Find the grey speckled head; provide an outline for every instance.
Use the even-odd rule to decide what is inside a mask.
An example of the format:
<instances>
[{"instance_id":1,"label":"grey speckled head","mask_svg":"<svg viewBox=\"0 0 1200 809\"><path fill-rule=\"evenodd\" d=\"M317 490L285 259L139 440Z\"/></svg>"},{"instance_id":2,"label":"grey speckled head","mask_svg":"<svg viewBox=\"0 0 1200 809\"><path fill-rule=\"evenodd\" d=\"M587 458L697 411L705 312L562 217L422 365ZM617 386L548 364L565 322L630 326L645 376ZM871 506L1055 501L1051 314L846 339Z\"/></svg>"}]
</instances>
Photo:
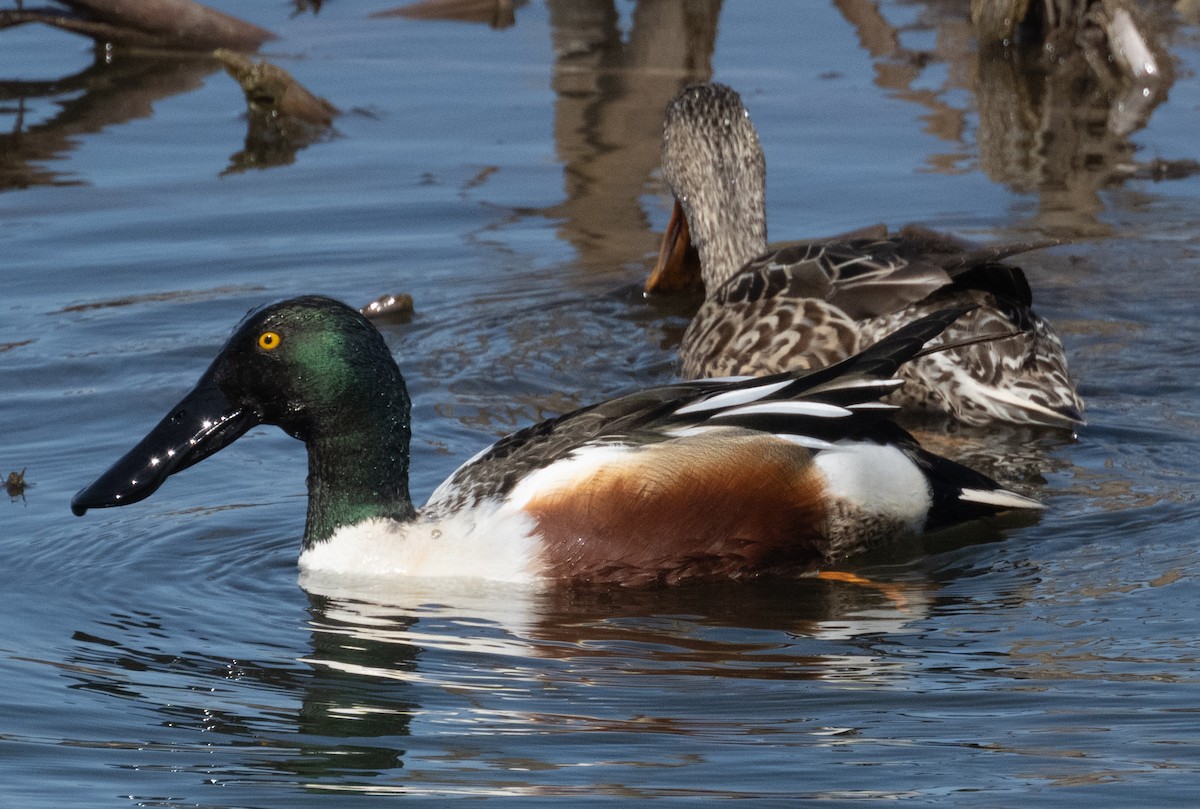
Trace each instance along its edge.
<instances>
[{"instance_id":1,"label":"grey speckled head","mask_svg":"<svg viewBox=\"0 0 1200 809\"><path fill-rule=\"evenodd\" d=\"M766 249L765 190L765 159L757 133L739 96L733 89L718 83L701 83L684 88L668 105L664 127L662 162L664 176L683 209L695 245L699 253L705 287L710 293L751 259Z\"/></svg>"}]
</instances>

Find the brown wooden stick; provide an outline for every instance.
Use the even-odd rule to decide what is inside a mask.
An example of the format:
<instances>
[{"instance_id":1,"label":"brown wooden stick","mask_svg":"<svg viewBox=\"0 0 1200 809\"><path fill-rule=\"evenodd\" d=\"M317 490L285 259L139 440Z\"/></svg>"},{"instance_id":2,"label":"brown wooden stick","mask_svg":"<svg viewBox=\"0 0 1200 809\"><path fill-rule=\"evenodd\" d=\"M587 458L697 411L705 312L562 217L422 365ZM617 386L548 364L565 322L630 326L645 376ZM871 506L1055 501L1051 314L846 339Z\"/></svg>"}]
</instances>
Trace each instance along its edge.
<instances>
[{"instance_id":1,"label":"brown wooden stick","mask_svg":"<svg viewBox=\"0 0 1200 809\"><path fill-rule=\"evenodd\" d=\"M0 12L0 28L32 22L39 22L92 38L99 45L175 50L206 51L221 47L241 51L254 51L276 35L269 31L190 0L60 0L75 13L62 12L52 9L25 9Z\"/></svg>"}]
</instances>

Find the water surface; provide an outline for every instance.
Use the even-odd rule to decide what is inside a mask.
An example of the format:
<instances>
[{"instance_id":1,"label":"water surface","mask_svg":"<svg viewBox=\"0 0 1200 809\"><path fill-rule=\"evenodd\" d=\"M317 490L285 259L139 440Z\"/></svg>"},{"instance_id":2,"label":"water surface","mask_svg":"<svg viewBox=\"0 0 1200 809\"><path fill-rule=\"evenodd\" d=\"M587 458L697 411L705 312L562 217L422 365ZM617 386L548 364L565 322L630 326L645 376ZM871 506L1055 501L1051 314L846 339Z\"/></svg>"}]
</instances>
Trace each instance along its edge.
<instances>
[{"instance_id":1,"label":"water surface","mask_svg":"<svg viewBox=\"0 0 1200 809\"><path fill-rule=\"evenodd\" d=\"M10 806L288 807L373 804L383 797L534 796L547 800L758 797L829 804L886 799L936 806L1181 805L1193 798L1200 763L1197 551L1199 178L1157 179L1150 162L1196 160L1198 28L1165 3L1149 3L1173 60L1173 84L1126 133L1095 126L1116 112L1042 82L1036 92L975 54L959 3L779 3L525 3L510 26L368 17L389 3L328 3L293 14L282 4L213 4L279 33L263 52L342 110L332 134L268 165L246 165L243 96L230 79L205 60L154 59L95 66L87 43L34 27L0 30L0 278L0 474L24 469L30 488L0 507L0 804ZM71 517L68 498L136 441L194 381L249 306L316 291L360 305L385 292L412 294L413 320L382 327L414 394L413 494L420 500L461 461L503 432L607 395L672 378L683 314L631 292L647 273L669 205L656 169L661 106L682 82L711 75L743 92L768 152L771 237L782 239L914 221L986 241L1052 234L1081 240L1024 260L1041 312L1060 328L1089 406L1089 425L1074 436L1002 430L941 440L1047 502L1040 519L979 524L894 547L848 566L879 587L785 580L644 591L539 592L460 583L299 580L295 563L304 515L304 456L300 444L265 427L135 506Z\"/></svg>"}]
</instances>

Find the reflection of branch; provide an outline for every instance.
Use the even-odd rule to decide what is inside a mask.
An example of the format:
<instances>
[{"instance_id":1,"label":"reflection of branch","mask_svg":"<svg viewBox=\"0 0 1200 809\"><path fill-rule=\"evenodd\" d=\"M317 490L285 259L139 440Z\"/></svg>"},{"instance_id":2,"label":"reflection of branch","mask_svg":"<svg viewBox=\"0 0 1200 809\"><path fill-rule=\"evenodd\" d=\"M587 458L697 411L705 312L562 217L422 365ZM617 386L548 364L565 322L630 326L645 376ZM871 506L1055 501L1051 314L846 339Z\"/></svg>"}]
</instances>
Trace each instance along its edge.
<instances>
[{"instance_id":1,"label":"reflection of branch","mask_svg":"<svg viewBox=\"0 0 1200 809\"><path fill-rule=\"evenodd\" d=\"M51 9L22 9L0 11L0 29L31 22L38 22L92 38L99 46L108 44L128 47L179 50L208 50L221 47L252 52L275 35L264 29L189 0L59 0L74 12L62 12Z\"/></svg>"},{"instance_id":2,"label":"reflection of branch","mask_svg":"<svg viewBox=\"0 0 1200 809\"><path fill-rule=\"evenodd\" d=\"M213 53L227 71L240 85L246 97L248 108L248 132L245 143L245 150L233 156L227 173L240 170L290 164L298 150L326 136L338 111L330 102L311 93L283 69L264 61L256 61L227 50L219 49Z\"/></svg>"},{"instance_id":3,"label":"reflection of branch","mask_svg":"<svg viewBox=\"0 0 1200 809\"><path fill-rule=\"evenodd\" d=\"M0 190L72 182L39 166L75 149L77 137L152 115L155 101L199 88L204 77L222 65L238 80L246 95L249 112L245 150L233 156L231 170L291 163L298 150L328 135L337 110L331 103L309 92L281 68L220 49L212 56L177 57L131 56L110 61L100 60L82 73L52 81L0 83L0 103L16 101L9 109L16 119L11 133L0 133ZM24 122L26 100L37 98L53 99L58 110L53 118L26 128Z\"/></svg>"},{"instance_id":4,"label":"reflection of branch","mask_svg":"<svg viewBox=\"0 0 1200 809\"><path fill-rule=\"evenodd\" d=\"M33 165L50 161L75 148L77 136L96 132L152 115L154 101L199 88L204 76L218 68L213 59L137 58L97 63L78 74L49 82L0 82L0 101L17 100L21 106L30 98L54 98L60 111L51 119L25 129L19 120L13 132L0 134L0 190L63 183L59 175Z\"/></svg>"},{"instance_id":5,"label":"reflection of branch","mask_svg":"<svg viewBox=\"0 0 1200 809\"><path fill-rule=\"evenodd\" d=\"M560 204L532 211L513 211L516 218L536 213L561 222L560 236L578 250L580 265L610 271L626 262L643 260L657 245L642 205L644 196L659 189L651 178L659 163L663 111L670 98L687 82L710 78L721 0L639 0L633 7L628 31L623 34L616 0L547 0L555 55L553 82L555 105L554 138L558 156L563 165L564 199ZM372 16L401 16L417 19L469 19L496 24L496 11L522 6L526 0L424 0Z\"/></svg>"}]
</instances>

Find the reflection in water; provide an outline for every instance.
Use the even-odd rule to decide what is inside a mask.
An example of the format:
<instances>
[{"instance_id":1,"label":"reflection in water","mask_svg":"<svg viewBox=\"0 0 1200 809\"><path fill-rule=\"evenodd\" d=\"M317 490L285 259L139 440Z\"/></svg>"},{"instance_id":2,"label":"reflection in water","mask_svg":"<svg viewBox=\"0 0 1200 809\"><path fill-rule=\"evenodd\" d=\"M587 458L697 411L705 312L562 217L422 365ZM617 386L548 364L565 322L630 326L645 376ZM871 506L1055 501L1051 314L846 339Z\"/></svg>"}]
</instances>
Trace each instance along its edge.
<instances>
[{"instance_id":1,"label":"reflection in water","mask_svg":"<svg viewBox=\"0 0 1200 809\"><path fill-rule=\"evenodd\" d=\"M217 61L206 57L184 58L124 57L110 61L100 59L81 73L51 81L0 81L0 102L13 118L11 132L0 134L0 191L42 185L65 185L79 182L40 165L56 160L78 147L80 136L98 133L108 128L152 116L154 103L199 88L205 77L219 68ZM27 125L24 119L27 105L34 99L43 99L54 103L59 111L44 122Z\"/></svg>"},{"instance_id":2,"label":"reflection in water","mask_svg":"<svg viewBox=\"0 0 1200 809\"><path fill-rule=\"evenodd\" d=\"M304 661L312 667L298 696L297 731L313 742L304 755L288 762L285 768L305 781L347 776L360 777L392 770L401 765L404 753L399 740L410 733L410 720L419 707L415 703L417 696L403 675L414 670L421 650L415 645L364 643L353 635L352 626L342 619L338 609L321 596L311 596L312 654ZM406 616L395 616L396 623L402 625L413 622ZM388 671L392 676L381 678L369 676L375 671Z\"/></svg>"},{"instance_id":3,"label":"reflection in water","mask_svg":"<svg viewBox=\"0 0 1200 809\"><path fill-rule=\"evenodd\" d=\"M559 237L577 251L572 265L608 279L632 262L641 278L658 243L641 203L656 192L663 114L667 101L686 83L710 77L720 0L644 0L633 7L624 31L615 0L549 0L555 59L552 82L555 93L554 142L563 167L564 200L548 208L504 210L480 232L486 233L534 215L557 221ZM437 415L498 435L622 391L673 378L674 351L688 314L673 301L647 302L638 291L597 287L581 289L582 298L550 299L542 291L562 287L561 268L551 284L543 285L523 267L526 287L519 293L528 303L515 312L508 301L476 300L482 315L451 336L442 325L433 346L418 352L426 379L446 380L453 402L436 404ZM484 374L471 373L476 356L497 357ZM566 282L587 282L585 277L573 273ZM465 192L487 180L485 172Z\"/></svg>"},{"instance_id":4,"label":"reflection in water","mask_svg":"<svg viewBox=\"0 0 1200 809\"><path fill-rule=\"evenodd\" d=\"M613 0L549 0L554 47L555 137L559 159L563 164L565 201L544 213L563 220L559 235L577 249L581 266L605 272L632 260L640 260L657 247L639 203L651 188L649 179L658 166L663 114L667 101L687 83L711 78L711 59L716 37L721 0L644 0L633 8L630 30L623 35Z\"/></svg>"},{"instance_id":5,"label":"reflection in water","mask_svg":"<svg viewBox=\"0 0 1200 809\"><path fill-rule=\"evenodd\" d=\"M624 674L693 674L770 679L818 679L843 676L844 655L832 660L808 650L806 640L852 639L861 635L897 631L926 615L930 599L928 584L899 582L867 586L809 578L749 581L730 589L727 582L703 583L668 588L532 587L453 579L372 578L304 572L300 581L314 602L314 665L467 691L498 692L514 688L513 674L528 666L542 669L539 676L574 681L611 665ZM440 671L442 664L420 665L424 653L432 651L473 656L477 664ZM361 654L368 644L410 647L415 665L396 669L389 661L396 653ZM884 671L898 671L886 661L856 661L856 676L862 678L875 663ZM318 634L330 634L334 640L317 640Z\"/></svg>"},{"instance_id":6,"label":"reflection in water","mask_svg":"<svg viewBox=\"0 0 1200 809\"><path fill-rule=\"evenodd\" d=\"M403 753L396 740L408 734L408 722L415 709L411 687L397 678L364 677L362 671L400 672L413 667L418 650L412 645L347 642L336 617L323 618L323 600L314 596L313 658L338 660L341 666L314 665L290 659L252 660L220 657L190 649L172 649L172 631L159 617L143 613L114 615L94 632L77 631L72 638L75 650L63 664L53 664L75 689L100 693L128 702L127 714L154 713L163 732L133 749L146 751L133 765L138 769L154 770L155 751L173 751L171 770L218 776L217 781L276 780L281 774L284 783L362 776L392 770ZM102 748L119 747L119 743L94 738L74 743ZM229 752L229 762L214 753ZM112 728L118 740L123 729Z\"/></svg>"},{"instance_id":7,"label":"reflection in water","mask_svg":"<svg viewBox=\"0 0 1200 809\"><path fill-rule=\"evenodd\" d=\"M543 591L474 582L370 581L308 577L310 650L182 633L173 621L145 612L115 614L73 634L70 652L61 663L48 662L73 688L122 702L143 740L131 747L115 741L129 737L120 724L72 742L139 771L191 772L217 783L274 783L340 791L407 791L406 782L416 780L423 790L480 792L524 788L522 772L568 770L579 765L580 743L601 731L624 741L628 757L648 757L643 766L663 766L657 740L688 745L688 738L737 721L742 712L765 727L796 723L755 705L737 705L705 715L695 713L696 689L710 689L730 680L779 700L775 682L822 680L894 683L912 666L908 660L890 660L873 650L871 638L902 630L927 616L928 584L896 585L906 604L874 590L810 580L638 591L588 590ZM473 749L496 735L527 737L522 765L496 758L503 746L490 741L474 756ZM573 746L565 754L554 737Z\"/></svg>"},{"instance_id":8,"label":"reflection in water","mask_svg":"<svg viewBox=\"0 0 1200 809\"><path fill-rule=\"evenodd\" d=\"M1076 436L1070 432L1006 424L994 424L985 428L965 426L942 418L917 416L899 419L926 450L955 460L996 479L1024 494L1038 498L1049 477L1066 470L1070 465L1065 449L1078 442Z\"/></svg>"},{"instance_id":9,"label":"reflection in water","mask_svg":"<svg viewBox=\"0 0 1200 809\"><path fill-rule=\"evenodd\" d=\"M1137 166L1130 135L1145 126L1154 107L1163 100L1169 79L1164 75L1153 93L1141 86L1117 94L1089 72L1072 69L1070 60L1046 65L1035 50L1012 49L981 51L976 58L976 82L979 110L978 143L981 165L989 177L1021 193L1038 192L1041 205L1036 222L1046 232L1085 236L1106 234L1108 227L1100 222L1104 204L1098 193L1133 176Z\"/></svg>"},{"instance_id":10,"label":"reflection in water","mask_svg":"<svg viewBox=\"0 0 1200 809\"><path fill-rule=\"evenodd\" d=\"M939 61L951 62L967 48L959 31L955 31L951 23L938 17L937 45L934 51L918 50L905 47L902 41L902 30L892 25L882 13L874 0L834 0L834 5L856 32L860 45L870 56L874 64L876 85L894 97L927 109L923 119L927 131L946 141L960 143L965 129L962 111L952 106L945 98L945 92L921 86L923 74L930 65ZM951 157L931 155L935 170L948 171L956 160L962 160L964 154Z\"/></svg>"},{"instance_id":11,"label":"reflection in water","mask_svg":"<svg viewBox=\"0 0 1200 809\"><path fill-rule=\"evenodd\" d=\"M1129 137L1145 124L1172 84L1171 58L1161 47L1173 24L1169 9L1158 4L1128 18L1136 24L1157 69L1146 75L1100 69L1111 62L1082 47L1064 47L1060 36L1052 59L1040 45L976 48L976 32L963 3L934 0L919 4L919 22L903 28L891 24L871 0L833 0L875 62L877 86L929 110L923 121L930 132L961 149L928 158L936 171L956 172L975 155L963 142L970 129L971 110L954 106L952 89L972 90L979 112L976 140L981 166L988 176L1022 193L1039 193L1042 207L1033 225L1047 233L1070 236L1102 234L1100 190L1149 170L1157 179L1190 174L1194 167L1169 164L1139 171ZM646 0L635 5L625 33L614 0L548 0L554 48L555 142L563 166L565 200L539 213L561 221L560 235L578 251L580 265L604 271L642 260L656 247L640 200L658 187L651 179L658 165L662 112L667 101L687 82L710 79L721 0ZM41 166L74 148L73 138L151 114L152 102L194 89L214 67L211 59L122 58L54 82L0 82L0 95L13 119L13 132L0 136L0 190L73 181ZM280 132L271 118L251 114L245 149L232 157L230 171L291 163L297 150L314 141L314 131ZM406 6L396 12L426 18L486 11L489 20L514 13L521 3L486 0L440 0ZM44 123L25 127L26 104L35 97L61 101L62 110ZM904 46L905 36L913 29L934 29L937 47L927 51ZM934 64L946 66L943 86L929 88L927 78ZM296 3L296 13L319 10L319 3ZM1106 0L1095 7L1121 6L1116 0Z\"/></svg>"},{"instance_id":12,"label":"reflection in water","mask_svg":"<svg viewBox=\"0 0 1200 809\"><path fill-rule=\"evenodd\" d=\"M277 67L219 50L216 55L159 57L122 55L115 58L100 55L91 67L75 75L52 81L0 81L0 110L12 116L12 132L0 135L0 191L43 185L72 185L80 182L40 165L58 159L79 146L79 137L152 116L154 104L172 96L199 89L205 77L224 66L243 87L248 99L247 132L243 149L232 155L226 173L291 164L300 149L330 137L332 121L338 111L326 100L313 95ZM59 111L43 122L26 124L27 108L35 100L53 103Z\"/></svg>"},{"instance_id":13,"label":"reflection in water","mask_svg":"<svg viewBox=\"0 0 1200 809\"><path fill-rule=\"evenodd\" d=\"M1137 24L1158 68L1150 74L1112 72L1109 60L1086 46L1087 39L1059 38L1051 55L1041 40L1020 46L1007 43L977 48L976 33L963 2L925 1L917 28L935 30L937 47L931 51L913 51L901 45L906 30L891 25L868 0L836 0L835 4L859 34L860 41L876 62L876 83L898 97L928 108L927 130L950 143L962 144L970 128L970 108L956 108L948 100L956 88L972 91L978 111L978 130L974 138L981 167L990 178L1022 193L1037 193L1041 206L1031 225L1044 232L1069 237L1102 235L1108 228L1099 220L1104 207L1098 193L1139 173L1130 137L1146 125L1155 107L1165 99L1173 79L1169 55L1161 48L1174 18L1170 9L1158 3L1137 16ZM953 174L975 156L966 146L956 153L929 157L933 169ZM932 64L944 65L946 78L937 89L921 89L919 79L927 78ZM1018 4L999 1L981 5L1005 9ZM1093 4L1081 2L1062 4L1078 10ZM1161 171L1156 176L1190 173Z\"/></svg>"},{"instance_id":14,"label":"reflection in water","mask_svg":"<svg viewBox=\"0 0 1200 809\"><path fill-rule=\"evenodd\" d=\"M824 736L830 729L790 715L776 715L765 705L788 698L778 683L824 680L864 683L903 680L912 664L875 653L868 638L901 630L925 616L929 600L925 584L897 585L904 606L877 591L817 581L751 582L733 589L718 585L645 590L603 589L536 589L466 581L374 580L304 574L302 582L314 604L312 665L320 680L322 669L360 678L358 690L340 690L342 716L380 710L379 704L358 701L378 688L400 683L412 688L411 751L397 750L397 765L358 780L326 777L309 787L335 790L491 794L569 794L578 791L568 774L580 767L686 768L704 763L679 751L696 748L696 737L716 733L757 735L783 732L799 723L801 738ZM706 692L732 689L761 694L762 699L696 712ZM586 793L631 796L634 784L586 779ZM611 746L622 749L614 762Z\"/></svg>"},{"instance_id":15,"label":"reflection in water","mask_svg":"<svg viewBox=\"0 0 1200 809\"><path fill-rule=\"evenodd\" d=\"M1097 81L1116 90L1132 90L1122 100L1136 109L1142 102L1138 97L1149 96L1157 90L1157 83L1170 66L1147 17L1138 6L1127 0L971 0L971 18L982 48L1031 47L1040 50L1042 60L1060 70L1093 74Z\"/></svg>"},{"instance_id":16,"label":"reflection in water","mask_svg":"<svg viewBox=\"0 0 1200 809\"><path fill-rule=\"evenodd\" d=\"M54 668L58 691L73 710L16 740L61 745L134 797L173 793L176 804L212 805L212 787L238 787L241 805L321 805L287 798L317 792L438 795L793 796L836 788L837 775L797 786L777 774L789 761L810 760L832 767L894 764L929 768L921 789L938 790L965 766L997 767L1001 780L1043 766L1069 721L1107 734L1084 745L1083 770L1151 753L1114 756L1105 749L1131 734L1129 723L1112 721L1108 704L1090 707L1090 696L1130 698L1126 688L1172 675L1188 683L1194 657L1179 661L1176 640L1114 642L1094 628L1114 619L1096 599L1134 598L1185 581L1187 576L1146 563L1144 583L1113 572L1113 592L1086 589L1087 581L1019 559L1001 575L978 566L926 577L911 563L894 566L902 580L888 592L814 580L768 581L638 590L580 588L543 591L484 583L304 576L307 599L273 615L279 593L251 605L242 625L193 626L194 604L173 618L134 609L97 618L72 634L61 660L21 660ZM863 787L883 796L895 775L864 780ZM960 534L935 540L945 550L981 539ZM722 775L715 762L737 762L740 771ZM745 779L756 766L775 775ZM1136 708L1153 721L1143 698Z\"/></svg>"},{"instance_id":17,"label":"reflection in water","mask_svg":"<svg viewBox=\"0 0 1200 809\"><path fill-rule=\"evenodd\" d=\"M419 0L398 8L374 13L371 17L401 17L417 20L439 20L487 24L496 29L505 29L515 24L515 9L526 4L527 0Z\"/></svg>"},{"instance_id":18,"label":"reflection in water","mask_svg":"<svg viewBox=\"0 0 1200 809\"><path fill-rule=\"evenodd\" d=\"M684 84L710 78L721 0L640 0L633 8L629 30L622 32L616 0L548 0L555 57L552 84L555 94L555 142L564 173L564 202L536 213L561 221L560 236L578 251L578 265L606 273L630 261L641 262L656 246L640 200L655 189L650 180L658 166L662 119L666 103ZM403 16L415 19L448 19L490 22L496 28L506 28L516 4L491 0L425 0L373 16Z\"/></svg>"},{"instance_id":19,"label":"reflection in water","mask_svg":"<svg viewBox=\"0 0 1200 809\"><path fill-rule=\"evenodd\" d=\"M555 58L552 83L555 94L555 145L563 167L565 200L536 214L561 221L559 235L578 251L577 266L608 273L628 262L642 262L657 246L641 204L643 197L658 190L651 178L658 167L663 112L668 101L686 83L709 79L722 0L642 0L633 7L628 31L622 31L616 0L548 0ZM488 21L500 29L506 4L483 0L429 0L377 15L404 16L416 19L450 19Z\"/></svg>"}]
</instances>

